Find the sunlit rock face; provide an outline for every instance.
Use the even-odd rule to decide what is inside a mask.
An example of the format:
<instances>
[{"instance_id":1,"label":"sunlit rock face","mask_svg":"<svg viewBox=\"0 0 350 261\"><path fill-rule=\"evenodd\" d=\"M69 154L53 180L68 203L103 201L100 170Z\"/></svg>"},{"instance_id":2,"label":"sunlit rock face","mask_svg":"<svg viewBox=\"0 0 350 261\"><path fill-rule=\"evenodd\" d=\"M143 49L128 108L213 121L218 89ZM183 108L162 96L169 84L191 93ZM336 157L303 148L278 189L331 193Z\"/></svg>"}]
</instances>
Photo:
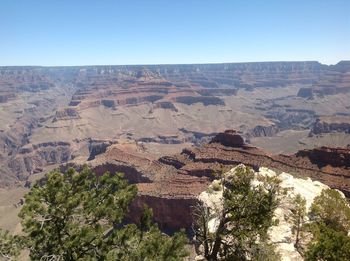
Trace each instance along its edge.
<instances>
[{"instance_id":1,"label":"sunlit rock face","mask_svg":"<svg viewBox=\"0 0 350 261\"><path fill-rule=\"evenodd\" d=\"M296 178L289 174L283 172L277 176L281 181L280 185L282 189L286 189L286 195L281 197L281 201L279 206L275 211L275 218L279 220L279 225L271 227L269 233L271 242L275 243L277 251L281 254L282 260L303 260L303 259L294 247L295 237L292 232L292 221L290 218L294 199L299 193L306 201L306 210L308 211L315 197L319 195L323 189L330 188L319 181L313 181L309 178L306 179ZM277 175L275 172L266 168L259 168L259 175Z\"/></svg>"},{"instance_id":2,"label":"sunlit rock face","mask_svg":"<svg viewBox=\"0 0 350 261\"><path fill-rule=\"evenodd\" d=\"M280 184L281 190L285 192L280 194L280 202L279 206L275 211L275 219L279 220L278 225L271 227L269 231L270 238L270 242L274 243L278 252L279 252L283 261L290 261L303 260L303 259L294 247L295 237L292 232L292 228L291 211L295 197L299 194L306 200L306 210L309 210L313 202L315 197L321 194L322 190L330 188L327 186L320 182L311 180L310 178L297 178L290 174L283 172L279 174L272 170L264 167L260 167L258 172L255 172L256 179L252 182L252 186L256 186L259 182L256 178L267 176L277 176L281 182ZM214 180L207 190L203 192L199 195L199 200L203 202L210 210L211 219L208 223L208 227L211 233L216 231L218 223L218 214L222 208L223 203L222 192L222 188L219 180ZM242 164L234 168L224 174L224 178L228 180L235 174L237 168L245 165Z\"/></svg>"}]
</instances>

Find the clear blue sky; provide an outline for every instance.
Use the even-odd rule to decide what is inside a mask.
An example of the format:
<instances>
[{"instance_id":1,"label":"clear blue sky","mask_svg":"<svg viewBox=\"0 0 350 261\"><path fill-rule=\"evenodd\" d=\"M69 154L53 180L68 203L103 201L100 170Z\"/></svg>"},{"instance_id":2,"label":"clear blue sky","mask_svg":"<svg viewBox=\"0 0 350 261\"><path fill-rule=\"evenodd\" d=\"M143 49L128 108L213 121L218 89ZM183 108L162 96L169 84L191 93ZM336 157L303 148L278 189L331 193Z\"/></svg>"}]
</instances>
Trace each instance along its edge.
<instances>
[{"instance_id":1,"label":"clear blue sky","mask_svg":"<svg viewBox=\"0 0 350 261\"><path fill-rule=\"evenodd\" d=\"M296 60L316 60L332 65L340 60L350 60L350 0L193 0L83 0L0 0L0 65L69 65L190 63L236 62Z\"/></svg>"}]
</instances>

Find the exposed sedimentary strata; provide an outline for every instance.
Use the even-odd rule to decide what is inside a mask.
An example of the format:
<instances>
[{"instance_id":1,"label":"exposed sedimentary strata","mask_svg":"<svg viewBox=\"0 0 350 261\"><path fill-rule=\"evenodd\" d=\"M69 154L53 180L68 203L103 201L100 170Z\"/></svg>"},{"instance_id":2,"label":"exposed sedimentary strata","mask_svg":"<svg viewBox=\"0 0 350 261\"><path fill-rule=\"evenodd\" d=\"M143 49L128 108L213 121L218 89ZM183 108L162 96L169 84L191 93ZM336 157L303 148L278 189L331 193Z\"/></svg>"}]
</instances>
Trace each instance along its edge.
<instances>
[{"instance_id":1,"label":"exposed sedimentary strata","mask_svg":"<svg viewBox=\"0 0 350 261\"><path fill-rule=\"evenodd\" d=\"M227 133L222 133L215 137L211 143L197 148L186 149L179 155L168 157L162 162L169 162L169 164L178 166L178 171L189 175L204 176L208 176L217 171L225 170L238 164L242 163L257 169L258 167L265 166L274 169L291 173L297 175L309 177L322 182L333 188L337 188L350 197L350 170L346 163L347 156L349 152L349 148L327 148L325 147L313 150L305 150L293 155L271 155L258 148L236 142L236 135L231 144L227 142L233 134Z\"/></svg>"},{"instance_id":2,"label":"exposed sedimentary strata","mask_svg":"<svg viewBox=\"0 0 350 261\"><path fill-rule=\"evenodd\" d=\"M87 160L88 161L95 159L96 156L100 154L105 153L107 148L108 147L113 143L109 141L91 140L89 140L89 147L88 145L89 151L89 156Z\"/></svg>"},{"instance_id":3,"label":"exposed sedimentary strata","mask_svg":"<svg viewBox=\"0 0 350 261\"><path fill-rule=\"evenodd\" d=\"M226 128L235 128L253 137L260 136L274 136L275 129L269 126L276 126L277 130L303 130L309 128L323 109L313 110L313 104L319 100L307 101L297 97L298 88L310 88L316 91L321 88L330 98L336 93L345 91L349 87L350 77L349 62L342 62L334 66L328 66L315 62L269 62L263 63L213 64L125 66L40 67L0 67L0 163L7 176L18 170L9 170L9 166L16 168L17 164L7 164L15 158L19 150L27 145L56 141L71 143L71 155L77 155L81 160L89 158L88 147L89 138L97 140L109 140L128 139L149 141L148 144L181 144L190 143L198 145L208 141L212 136ZM346 106L338 106L325 111L324 115L346 113ZM31 174L21 167L24 172L19 175L23 178ZM200 171L191 171L200 176ZM299 110L293 110L295 103ZM17 177L11 177L14 183Z\"/></svg>"},{"instance_id":4,"label":"exposed sedimentary strata","mask_svg":"<svg viewBox=\"0 0 350 261\"><path fill-rule=\"evenodd\" d=\"M203 192L215 177L215 173L225 172L242 163L251 167L257 171L262 167L266 166L279 172L287 172L304 178L311 177L315 180L321 181L333 188L337 188L343 191L349 196L350 186L350 172L347 164L348 160L349 149L337 149L321 148L317 150L304 151L292 156L280 155L270 155L257 148L245 144L243 138L234 131L226 131L213 138L211 143L195 148L184 149L181 154L170 156L164 156L158 159L147 153L135 143L125 144L114 144L107 148L106 152L99 155L89 163L98 175L108 171L125 173L125 177L132 183L137 185L139 192L138 196L131 208L129 219L136 221L141 213L143 204L148 204L154 211L155 221L166 230L173 230L182 227L190 230L192 219L191 212L198 195ZM287 183L292 177L283 175ZM178 218L172 219L173 214Z\"/></svg>"},{"instance_id":5,"label":"exposed sedimentary strata","mask_svg":"<svg viewBox=\"0 0 350 261\"><path fill-rule=\"evenodd\" d=\"M175 105L171 102L167 101L159 101L161 102L156 102L153 107L153 109L161 108L163 109L167 109L171 110L175 112L178 112L178 110Z\"/></svg>"},{"instance_id":6,"label":"exposed sedimentary strata","mask_svg":"<svg viewBox=\"0 0 350 261\"><path fill-rule=\"evenodd\" d=\"M242 147L244 144L244 139L238 134L233 130L227 130L223 133L220 133L215 136L210 143L219 143L225 146L230 147Z\"/></svg>"},{"instance_id":7,"label":"exposed sedimentary strata","mask_svg":"<svg viewBox=\"0 0 350 261\"><path fill-rule=\"evenodd\" d=\"M252 130L248 132L248 136L251 137L271 137L275 135L279 131L277 127L275 125L271 125L267 126L257 125L257 126L252 129Z\"/></svg>"},{"instance_id":8,"label":"exposed sedimentary strata","mask_svg":"<svg viewBox=\"0 0 350 261\"><path fill-rule=\"evenodd\" d=\"M270 110L266 115L266 117L273 121L275 126L280 130L281 130L296 129L294 130L304 129L308 127L313 123L315 115L315 112L311 110L300 109L288 108L278 108L278 107Z\"/></svg>"},{"instance_id":9,"label":"exposed sedimentary strata","mask_svg":"<svg viewBox=\"0 0 350 261\"><path fill-rule=\"evenodd\" d=\"M46 143L30 145L21 148L16 156L10 159L7 166L11 169L18 178L23 181L25 180L26 176L22 174L27 172L31 173L42 172L43 167L54 164L59 164L67 162L72 159L70 144L65 142L49 142L51 143Z\"/></svg>"},{"instance_id":10,"label":"exposed sedimentary strata","mask_svg":"<svg viewBox=\"0 0 350 261\"><path fill-rule=\"evenodd\" d=\"M303 157L307 158L312 162L316 164L321 168L323 168L327 169L327 167L339 168L343 168L347 169L350 168L350 152L348 148L339 148L319 147L321 148L316 148L309 150L303 150L299 151L296 155L298 157Z\"/></svg>"},{"instance_id":11,"label":"exposed sedimentary strata","mask_svg":"<svg viewBox=\"0 0 350 261\"><path fill-rule=\"evenodd\" d=\"M270 242L274 244L281 256L281 260L286 261L292 261L303 260L302 256L299 253L294 247L295 237L292 232L293 223L290 218L292 209L294 205L293 201L298 194L302 196L306 201L306 210L309 210L315 197L321 194L322 190L329 188L329 187L322 183L317 181L313 181L309 178L305 179L301 178L296 178L292 175L284 172L277 174L272 170L261 166L255 174L255 179L253 182L258 183L257 178L260 176L264 177L267 176L277 176L281 182L280 185L281 189L285 190L287 193L279 196L280 201L279 206L274 213L274 218L279 220L278 225L272 226L269 230ZM215 189L209 189L201 193L198 198L204 204L209 208L210 215L210 219L208 223L208 229L213 233L216 231L218 223L219 214L223 204L222 195L222 189L221 185L217 186L220 182L220 180L214 180L209 188L213 187L215 184ZM223 174L224 179L228 182L235 175L236 167Z\"/></svg>"},{"instance_id":12,"label":"exposed sedimentary strata","mask_svg":"<svg viewBox=\"0 0 350 261\"><path fill-rule=\"evenodd\" d=\"M77 110L73 108L64 108L64 109L57 111L56 112L55 116L53 120L53 122L59 121L62 120L81 119L80 118L79 114Z\"/></svg>"},{"instance_id":13,"label":"exposed sedimentary strata","mask_svg":"<svg viewBox=\"0 0 350 261\"><path fill-rule=\"evenodd\" d=\"M175 102L182 103L189 105L196 103L201 103L205 106L212 105L225 105L224 101L217 97L203 96L198 96L200 97L194 96L180 96L175 98Z\"/></svg>"},{"instance_id":14,"label":"exposed sedimentary strata","mask_svg":"<svg viewBox=\"0 0 350 261\"><path fill-rule=\"evenodd\" d=\"M137 185L139 191L138 196L131 206L128 218L130 220L137 221L141 214L144 204L146 204L153 209L155 221L165 230L171 230L183 228L189 229L192 223L191 208L195 203L197 195L206 188L208 182L207 178L202 178L194 177L177 173L175 168L169 165L163 164L141 151L137 151L137 148L133 145L123 144L116 144L109 147L105 153L97 156L90 164L97 174L103 174L106 170L111 173L120 172L124 173L125 178L131 183Z\"/></svg>"},{"instance_id":15,"label":"exposed sedimentary strata","mask_svg":"<svg viewBox=\"0 0 350 261\"><path fill-rule=\"evenodd\" d=\"M296 96L310 99L314 99L316 97L321 97L338 94L349 93L350 91L350 86L348 87L339 87L337 88L333 86L327 86L329 85L324 86L319 86L315 88L301 88Z\"/></svg>"},{"instance_id":16,"label":"exposed sedimentary strata","mask_svg":"<svg viewBox=\"0 0 350 261\"><path fill-rule=\"evenodd\" d=\"M183 143L183 140L179 139L178 135L157 135L159 136L151 137L146 137L138 139L139 142L153 142L165 144L178 144Z\"/></svg>"},{"instance_id":17,"label":"exposed sedimentary strata","mask_svg":"<svg viewBox=\"0 0 350 261\"><path fill-rule=\"evenodd\" d=\"M326 133L334 133L339 132L346 133L350 133L350 116L330 116L328 117L319 117L315 122L312 127L310 131L310 135L316 135Z\"/></svg>"},{"instance_id":18,"label":"exposed sedimentary strata","mask_svg":"<svg viewBox=\"0 0 350 261\"><path fill-rule=\"evenodd\" d=\"M313 85L309 87L301 87L298 93L297 96L310 99L315 99L318 97L323 97L338 94L344 94L350 92L350 65L349 61L342 61L336 65L330 66L329 70L325 71Z\"/></svg>"},{"instance_id":19,"label":"exposed sedimentary strata","mask_svg":"<svg viewBox=\"0 0 350 261\"><path fill-rule=\"evenodd\" d=\"M192 215L191 214L193 210L193 206L195 206L198 201L195 197L165 197L162 195L157 196L140 193L131 205L130 207L130 211L127 217L129 221L138 222L143 209L145 205L153 209L153 218L157 223L161 230L169 232L177 231L177 230L186 228L187 232L191 233L190 229L193 223Z\"/></svg>"},{"instance_id":20,"label":"exposed sedimentary strata","mask_svg":"<svg viewBox=\"0 0 350 261\"><path fill-rule=\"evenodd\" d=\"M206 89L200 89L196 91L198 93L203 96L224 96L237 95L238 89L226 88L208 88Z\"/></svg>"},{"instance_id":21,"label":"exposed sedimentary strata","mask_svg":"<svg viewBox=\"0 0 350 261\"><path fill-rule=\"evenodd\" d=\"M319 186L317 182L312 182L305 177L311 176L316 180L321 180L332 187L340 189L345 192L349 191L348 149L324 149L305 151L293 156L280 155L274 156L266 153L257 148L245 144L240 136L235 131L228 131L215 137L211 143L197 148L184 149L182 153L171 156L162 157L158 159L145 151L141 144L133 142L121 144L113 144L107 147L104 153L98 154L88 163L99 176L106 171L113 173L122 172L130 183L137 185L139 193L131 207L128 219L134 221L138 220L142 212L142 208L145 203L153 209L155 220L164 231L172 231L183 227L190 231L192 222L191 212L196 204L198 197L215 178L214 173L218 172L227 171L241 163L248 165L261 173L273 173L272 171L260 167L266 166L277 171L275 173L286 172L294 175L280 174L280 178L283 179L283 186L288 187L292 182L294 187L288 196L292 197L296 193L303 193L305 197L310 198ZM280 227L272 238L276 240L282 240L281 249L291 256L290 247L290 231L285 227L289 225L284 222L285 226ZM54 146L69 147L64 143L46 143L23 148L21 152L24 155L32 155L37 150L49 150ZM90 141L93 148L96 144L98 149L105 146L105 141ZM284 210L275 215L285 215ZM326 161L327 166L319 165ZM301 175L302 179L294 178Z\"/></svg>"}]
</instances>

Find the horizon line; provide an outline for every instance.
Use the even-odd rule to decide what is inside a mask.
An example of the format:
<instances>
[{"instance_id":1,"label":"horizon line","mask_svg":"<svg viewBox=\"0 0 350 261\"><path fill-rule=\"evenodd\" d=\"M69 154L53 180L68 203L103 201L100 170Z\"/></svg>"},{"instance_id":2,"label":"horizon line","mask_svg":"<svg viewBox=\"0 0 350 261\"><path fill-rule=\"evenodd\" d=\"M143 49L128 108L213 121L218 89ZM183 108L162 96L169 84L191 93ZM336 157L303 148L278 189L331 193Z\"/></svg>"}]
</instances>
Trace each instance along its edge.
<instances>
[{"instance_id":1,"label":"horizon line","mask_svg":"<svg viewBox=\"0 0 350 261\"><path fill-rule=\"evenodd\" d=\"M338 64L341 62L350 62L350 60L340 60L336 63L332 64L323 63L317 60L275 60L271 61L260 61L238 62L224 62L192 63L140 63L112 64L95 64L73 65L20 65L0 65L0 67L85 67L108 66L156 66L189 65L209 65L214 64L212 65L219 64L237 64L260 63L279 63L312 62L316 62L322 65L330 66Z\"/></svg>"}]
</instances>

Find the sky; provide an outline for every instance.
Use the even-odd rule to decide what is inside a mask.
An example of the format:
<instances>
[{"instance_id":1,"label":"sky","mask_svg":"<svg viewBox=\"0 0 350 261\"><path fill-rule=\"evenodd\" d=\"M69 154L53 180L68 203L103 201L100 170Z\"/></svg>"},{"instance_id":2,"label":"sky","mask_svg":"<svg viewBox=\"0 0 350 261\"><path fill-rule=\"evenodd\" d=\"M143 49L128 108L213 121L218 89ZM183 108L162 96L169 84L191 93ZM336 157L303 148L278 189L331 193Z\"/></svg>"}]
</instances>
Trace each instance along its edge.
<instances>
[{"instance_id":1,"label":"sky","mask_svg":"<svg viewBox=\"0 0 350 261\"><path fill-rule=\"evenodd\" d=\"M294 61L315 60L327 64L334 64L341 60L350 60L350 0L194 0L41 0L0 0L0 65L40 65L47 66L80 65L156 64L246 62L271 61Z\"/></svg>"}]
</instances>

